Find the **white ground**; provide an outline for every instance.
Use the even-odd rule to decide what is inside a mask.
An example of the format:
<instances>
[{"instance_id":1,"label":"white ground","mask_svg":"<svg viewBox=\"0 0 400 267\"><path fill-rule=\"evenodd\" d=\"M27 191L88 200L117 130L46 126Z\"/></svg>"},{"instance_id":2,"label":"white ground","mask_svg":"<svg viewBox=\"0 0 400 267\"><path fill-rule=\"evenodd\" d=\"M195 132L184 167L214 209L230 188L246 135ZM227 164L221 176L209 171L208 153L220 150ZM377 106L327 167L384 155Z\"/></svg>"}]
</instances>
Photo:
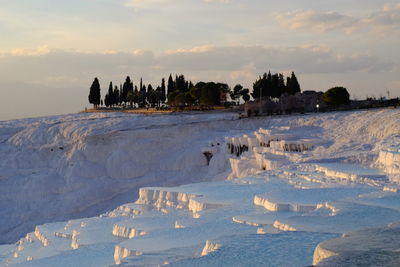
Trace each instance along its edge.
<instances>
[{"instance_id":1,"label":"white ground","mask_svg":"<svg viewBox=\"0 0 400 267\"><path fill-rule=\"evenodd\" d=\"M172 266L304 266L312 264L315 247L322 241L338 237L343 233L368 227L383 226L400 220L400 109L381 110L257 118L240 120L232 113L220 113L147 116L123 114L84 114L14 121L0 122L0 242L9 243L32 231L14 245L0 246L0 265L31 266L107 266L118 264L125 266L156 266L168 263ZM314 263L327 262L329 253L319 253ZM213 155L208 166L204 151ZM98 215L104 212L101 216L84 219L73 219Z\"/></svg>"}]
</instances>

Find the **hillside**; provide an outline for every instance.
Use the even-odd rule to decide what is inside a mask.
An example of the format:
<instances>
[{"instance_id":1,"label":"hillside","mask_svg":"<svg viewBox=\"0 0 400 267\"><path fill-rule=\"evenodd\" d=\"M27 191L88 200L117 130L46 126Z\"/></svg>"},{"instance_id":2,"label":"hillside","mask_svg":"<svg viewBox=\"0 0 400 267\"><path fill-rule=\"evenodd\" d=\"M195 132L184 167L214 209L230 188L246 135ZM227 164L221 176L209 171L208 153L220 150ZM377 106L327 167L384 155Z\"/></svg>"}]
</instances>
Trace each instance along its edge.
<instances>
[{"instance_id":1,"label":"hillside","mask_svg":"<svg viewBox=\"0 0 400 267\"><path fill-rule=\"evenodd\" d=\"M14 121L0 122L1 164L0 180L1 242L10 243L20 240L14 245L0 246L0 265L39 266L108 266L116 264L127 266L155 266L166 264L173 266L300 266L323 263L331 254L315 249L320 242L337 237L344 233L370 227L384 226L400 220L400 111L395 109L256 118L240 120L232 113L189 114L146 116L115 113L99 114L84 114Z\"/></svg>"}]
</instances>

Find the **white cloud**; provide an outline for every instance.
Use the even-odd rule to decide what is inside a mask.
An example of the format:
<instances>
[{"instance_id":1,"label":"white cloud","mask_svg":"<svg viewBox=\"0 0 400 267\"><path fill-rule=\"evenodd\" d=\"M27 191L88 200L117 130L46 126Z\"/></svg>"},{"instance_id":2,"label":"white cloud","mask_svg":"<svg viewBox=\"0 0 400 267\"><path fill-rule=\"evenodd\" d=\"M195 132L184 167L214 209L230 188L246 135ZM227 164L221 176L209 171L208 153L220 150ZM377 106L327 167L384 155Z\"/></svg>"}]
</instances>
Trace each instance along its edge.
<instances>
[{"instance_id":1,"label":"white cloud","mask_svg":"<svg viewBox=\"0 0 400 267\"><path fill-rule=\"evenodd\" d=\"M351 33L355 31L364 31L371 32L379 36L384 36L391 33L399 32L400 26L400 4L386 4L382 9L367 16L359 18L345 15L333 11L325 12L318 12L314 10L300 10L283 13L276 13L274 17L277 22L282 26L292 30L296 30L309 31L323 33L333 31L343 31L347 33Z\"/></svg>"},{"instance_id":2,"label":"white cloud","mask_svg":"<svg viewBox=\"0 0 400 267\"><path fill-rule=\"evenodd\" d=\"M241 78L243 83L249 84L260 74L269 70L276 72L295 71L302 74L337 73L383 71L391 69L391 64L368 54L346 55L339 54L325 46L309 46L299 47L288 47L284 48L257 46L203 46L164 52L160 54L155 54L151 51L145 50L137 50L130 52L106 51L102 53L92 53L69 50L52 50L46 47L32 50L24 49L13 51L3 51L0 63L0 69L5 70L0 73L0 80L4 82L21 82L51 85L53 83L61 82L65 85L74 85L85 86L93 77L97 76L107 81L112 80L119 82L127 75L132 75L136 79L141 76L152 82L156 82L170 73L181 73L210 80L223 76L227 82L238 82Z\"/></svg>"},{"instance_id":3,"label":"white cloud","mask_svg":"<svg viewBox=\"0 0 400 267\"><path fill-rule=\"evenodd\" d=\"M386 36L391 33L395 33L400 34L400 3L398 4L388 4L384 5L383 9L379 11L372 14L366 18L365 17L362 21L365 27L369 27L372 32L378 36Z\"/></svg>"},{"instance_id":4,"label":"white cloud","mask_svg":"<svg viewBox=\"0 0 400 267\"><path fill-rule=\"evenodd\" d=\"M135 8L144 8L142 9L149 8L159 8L163 6L168 7L172 6L176 6L176 4L184 4L191 1L197 2L218 3L230 3L234 0L125 0L125 6Z\"/></svg>"},{"instance_id":5,"label":"white cloud","mask_svg":"<svg viewBox=\"0 0 400 267\"><path fill-rule=\"evenodd\" d=\"M48 46L42 46L32 49L24 49L18 48L10 50L0 50L0 57L13 56L21 56L19 57L28 56L37 56L44 55L50 53L50 50Z\"/></svg>"},{"instance_id":6,"label":"white cloud","mask_svg":"<svg viewBox=\"0 0 400 267\"><path fill-rule=\"evenodd\" d=\"M387 70L391 66L370 55L344 55L338 54L325 46L310 46L281 48L258 46L207 46L205 47L190 49L179 49L174 52L170 51L167 53L159 56L158 60L166 70L174 68L176 69L198 71L236 71L241 70L246 66L253 65L258 72L262 72L269 68L275 71L279 71L292 69L304 73L339 73L353 71Z\"/></svg>"},{"instance_id":7,"label":"white cloud","mask_svg":"<svg viewBox=\"0 0 400 267\"><path fill-rule=\"evenodd\" d=\"M344 30L348 32L352 31L353 27L358 23L358 20L349 16L343 15L337 12L325 12L323 13L311 10L303 11L302 9L297 11L290 12L284 13L279 13L275 14L275 18L278 23L285 27L289 28L291 30L303 30L319 32L326 32L336 30Z\"/></svg>"}]
</instances>

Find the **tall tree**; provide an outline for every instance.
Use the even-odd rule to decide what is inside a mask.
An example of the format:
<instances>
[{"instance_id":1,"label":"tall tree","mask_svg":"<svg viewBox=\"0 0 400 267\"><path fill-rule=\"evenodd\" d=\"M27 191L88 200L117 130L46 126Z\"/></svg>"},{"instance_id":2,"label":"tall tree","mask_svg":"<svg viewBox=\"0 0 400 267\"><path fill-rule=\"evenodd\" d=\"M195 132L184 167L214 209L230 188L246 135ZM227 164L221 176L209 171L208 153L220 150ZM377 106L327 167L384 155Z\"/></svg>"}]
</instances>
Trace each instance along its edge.
<instances>
[{"instance_id":1,"label":"tall tree","mask_svg":"<svg viewBox=\"0 0 400 267\"><path fill-rule=\"evenodd\" d=\"M167 90L167 94L169 98L169 94L173 92L175 90L175 86L171 73L168 79Z\"/></svg>"},{"instance_id":2,"label":"tall tree","mask_svg":"<svg viewBox=\"0 0 400 267\"><path fill-rule=\"evenodd\" d=\"M135 91L132 90L128 91L127 98L127 102L128 100L130 104L130 108L133 108L133 103L135 99L134 92Z\"/></svg>"},{"instance_id":3,"label":"tall tree","mask_svg":"<svg viewBox=\"0 0 400 267\"><path fill-rule=\"evenodd\" d=\"M239 84L236 84L233 89L233 90L230 94L230 96L233 101L238 101L239 103L239 99L241 95L240 94L240 93L243 88L243 86Z\"/></svg>"},{"instance_id":4,"label":"tall tree","mask_svg":"<svg viewBox=\"0 0 400 267\"><path fill-rule=\"evenodd\" d=\"M250 100L249 89L245 88L240 91L240 95L241 95L243 100L246 102L248 102Z\"/></svg>"},{"instance_id":5,"label":"tall tree","mask_svg":"<svg viewBox=\"0 0 400 267\"><path fill-rule=\"evenodd\" d=\"M143 108L146 107L147 102L146 99L147 98L146 93L146 86L142 83L142 79L141 78L140 84L142 87L140 88L138 101L139 107Z\"/></svg>"},{"instance_id":6,"label":"tall tree","mask_svg":"<svg viewBox=\"0 0 400 267\"><path fill-rule=\"evenodd\" d=\"M119 105L121 104L120 95L120 89L119 91L117 84L114 89L113 94L111 101L113 102L110 102L114 105Z\"/></svg>"},{"instance_id":7,"label":"tall tree","mask_svg":"<svg viewBox=\"0 0 400 267\"><path fill-rule=\"evenodd\" d=\"M301 92L300 84L299 83L296 76L295 75L293 71L290 78L288 76L286 86L286 91L289 95L293 95L299 92Z\"/></svg>"},{"instance_id":8,"label":"tall tree","mask_svg":"<svg viewBox=\"0 0 400 267\"><path fill-rule=\"evenodd\" d=\"M152 106L150 107L155 107L155 106L157 102L157 97L156 93L151 84L149 84L147 90L147 99L149 103Z\"/></svg>"},{"instance_id":9,"label":"tall tree","mask_svg":"<svg viewBox=\"0 0 400 267\"><path fill-rule=\"evenodd\" d=\"M113 105L113 100L112 102L113 94L113 86L111 81L109 87L108 92L105 96L104 101L105 106L108 107Z\"/></svg>"},{"instance_id":10,"label":"tall tree","mask_svg":"<svg viewBox=\"0 0 400 267\"><path fill-rule=\"evenodd\" d=\"M159 107L161 106L162 91L160 86L157 86L156 90L155 90L156 106Z\"/></svg>"},{"instance_id":11,"label":"tall tree","mask_svg":"<svg viewBox=\"0 0 400 267\"><path fill-rule=\"evenodd\" d=\"M166 79L162 78L160 91L159 96L159 100L161 103L165 103L166 99L166 91L165 80Z\"/></svg>"},{"instance_id":12,"label":"tall tree","mask_svg":"<svg viewBox=\"0 0 400 267\"><path fill-rule=\"evenodd\" d=\"M175 85L175 89L179 91L180 92L188 92L189 83L186 82L184 75L180 74L182 75L177 76L179 75L176 76Z\"/></svg>"},{"instance_id":13,"label":"tall tree","mask_svg":"<svg viewBox=\"0 0 400 267\"><path fill-rule=\"evenodd\" d=\"M134 98L133 102L139 106L140 102L140 91L139 93L138 88L135 84L134 94Z\"/></svg>"},{"instance_id":14,"label":"tall tree","mask_svg":"<svg viewBox=\"0 0 400 267\"><path fill-rule=\"evenodd\" d=\"M97 108L100 103L101 97L100 92L101 90L98 78L96 77L93 82L90 88L90 90L88 98L90 104L93 104L94 108Z\"/></svg>"},{"instance_id":15,"label":"tall tree","mask_svg":"<svg viewBox=\"0 0 400 267\"><path fill-rule=\"evenodd\" d=\"M121 102L128 102L127 96L130 91L133 93L133 83L130 78L131 77L127 76L122 88L122 91Z\"/></svg>"}]
</instances>

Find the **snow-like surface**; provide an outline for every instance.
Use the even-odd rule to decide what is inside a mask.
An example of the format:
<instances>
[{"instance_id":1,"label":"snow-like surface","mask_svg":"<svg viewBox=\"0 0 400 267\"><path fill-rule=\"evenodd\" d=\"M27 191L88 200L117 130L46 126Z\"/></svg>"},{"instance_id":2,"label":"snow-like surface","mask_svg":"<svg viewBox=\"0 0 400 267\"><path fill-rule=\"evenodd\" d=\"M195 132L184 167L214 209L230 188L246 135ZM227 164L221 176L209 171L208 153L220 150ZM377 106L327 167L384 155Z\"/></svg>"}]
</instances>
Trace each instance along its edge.
<instances>
[{"instance_id":1,"label":"snow-like surface","mask_svg":"<svg viewBox=\"0 0 400 267\"><path fill-rule=\"evenodd\" d=\"M116 264L124 266L157 266L167 264L171 266L304 266L312 264L315 247L322 241L338 237L343 233L369 227L383 226L400 220L400 204L398 163L400 123L400 111L393 109L245 119L240 121L231 113L161 116L134 116L117 114L73 115L33 120L0 122L1 160L1 206L4 240L32 231L14 245L0 246L0 265L33 266L110 266ZM321 244L314 257L314 263L340 253ZM39 224L69 218L67 222L47 223L33 228L33 224ZM80 216L87 217L111 209L98 217L75 219ZM394 231L392 235L399 239L399 234ZM347 253L344 245L342 253Z\"/></svg>"},{"instance_id":2,"label":"snow-like surface","mask_svg":"<svg viewBox=\"0 0 400 267\"><path fill-rule=\"evenodd\" d=\"M398 266L400 261L400 253L399 249L400 245L400 239L398 238L400 233L400 226L398 223L379 228L373 228L346 233L340 238L325 241L318 245L314 253L313 264L321 266Z\"/></svg>"},{"instance_id":3,"label":"snow-like surface","mask_svg":"<svg viewBox=\"0 0 400 267\"><path fill-rule=\"evenodd\" d=\"M236 129L237 115L230 113L160 116L127 115L119 113L81 114L35 119L0 122L0 212L1 216L0 231L0 243L15 241L26 233L33 230L36 225L51 221L60 221L72 218L97 215L123 203L135 200L139 188L143 186L158 185L174 185L212 179L219 173L226 171L227 165L218 165L218 161L208 168L205 156L198 152L208 143L209 139L222 135L221 131L226 127Z\"/></svg>"}]
</instances>

